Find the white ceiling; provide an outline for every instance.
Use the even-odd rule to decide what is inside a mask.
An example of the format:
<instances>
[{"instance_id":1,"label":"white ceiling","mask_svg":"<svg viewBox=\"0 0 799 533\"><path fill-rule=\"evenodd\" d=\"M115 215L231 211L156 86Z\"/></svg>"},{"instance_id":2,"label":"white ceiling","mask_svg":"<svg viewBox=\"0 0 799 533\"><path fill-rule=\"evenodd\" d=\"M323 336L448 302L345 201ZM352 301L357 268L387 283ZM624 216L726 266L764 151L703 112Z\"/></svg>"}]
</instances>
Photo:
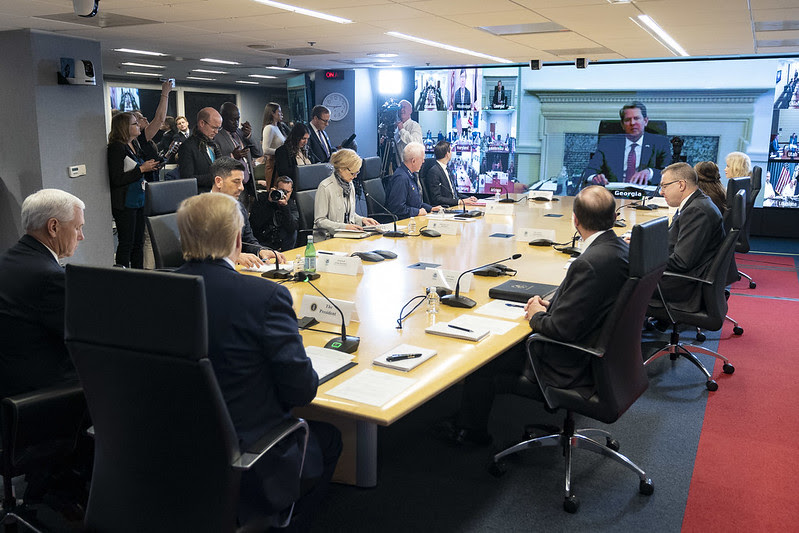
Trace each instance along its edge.
<instances>
[{"instance_id":1,"label":"white ceiling","mask_svg":"<svg viewBox=\"0 0 799 533\"><path fill-rule=\"evenodd\" d=\"M102 43L104 75L123 75L131 68L119 65L124 61L164 64L166 76L184 79L195 67L229 72L225 75L211 75L227 85L253 74L279 74L278 80L257 80L262 85L281 85L288 74L264 70L266 65L283 66L289 57L292 67L307 70L375 65L374 58L366 54L396 52L395 66L495 64L482 59L406 41L384 34L396 31L524 63L536 58L546 62L586 57L590 60L666 57L674 56L629 19L645 13L661 25L692 56L799 52L799 23L781 27L798 28L756 32L757 24L799 20L799 0L636 0L627 4L613 4L605 0L282 0L288 3L353 20L353 24L339 24L283 11L248 0L100 0L100 13L94 19L80 19L72 14L72 0L0 0L0 31L29 28L98 40ZM540 23L557 23L566 29L558 32L497 36L478 27ZM152 22L128 26L103 27L112 15L134 17ZM167 53L169 58L150 58L115 52L115 48L145 49ZM197 61L204 56L241 62L240 66L213 66ZM59 20L41 18L67 14ZM268 52L289 49L294 52Z\"/></svg>"}]
</instances>

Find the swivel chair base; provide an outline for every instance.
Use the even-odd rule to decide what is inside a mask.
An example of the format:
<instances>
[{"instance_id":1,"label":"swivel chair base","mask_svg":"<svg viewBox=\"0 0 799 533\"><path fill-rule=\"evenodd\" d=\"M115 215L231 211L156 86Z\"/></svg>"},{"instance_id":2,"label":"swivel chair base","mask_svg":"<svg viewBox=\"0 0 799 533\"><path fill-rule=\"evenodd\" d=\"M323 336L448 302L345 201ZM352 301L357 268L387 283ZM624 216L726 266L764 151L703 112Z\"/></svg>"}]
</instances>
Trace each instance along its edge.
<instances>
[{"instance_id":1,"label":"swivel chair base","mask_svg":"<svg viewBox=\"0 0 799 533\"><path fill-rule=\"evenodd\" d=\"M708 391L717 391L718 385L710 373L705 367L697 358L693 352L707 354L723 361L723 372L726 374L733 374L735 369L726 357L712 350L699 346L688 344L684 344L679 341L679 332L674 325L671 335L670 343L656 352L644 362L644 366L648 365L653 361L669 353L672 362L681 356L685 358L695 365L706 377L706 387Z\"/></svg>"},{"instance_id":2,"label":"swivel chair base","mask_svg":"<svg viewBox=\"0 0 799 533\"><path fill-rule=\"evenodd\" d=\"M749 288L751 289L755 289L757 285L756 286L756 282L752 279L753 278L740 270L737 272L740 277L743 277L749 280Z\"/></svg>"},{"instance_id":3,"label":"swivel chair base","mask_svg":"<svg viewBox=\"0 0 799 533\"><path fill-rule=\"evenodd\" d=\"M488 471L497 478L505 474L505 467L502 459L507 456L529 448L558 446L562 448L565 459L565 487L563 507L566 512L575 513L579 508L579 500L572 490L571 482L572 448L582 448L612 459L634 472L639 478L639 494L650 495L654 492L654 486L652 481L643 470L625 456L618 452L619 444L607 431L596 428L575 429L572 411L567 411L563 429L558 433L530 439L517 444L494 455ZM600 438L605 437L604 445L587 434L597 434Z\"/></svg>"},{"instance_id":4,"label":"swivel chair base","mask_svg":"<svg viewBox=\"0 0 799 533\"><path fill-rule=\"evenodd\" d=\"M744 330L737 321L728 315L725 315L725 319L733 324L733 335L739 336L743 334ZM697 327L696 330L696 340L703 343L706 339L706 335L703 333L701 328Z\"/></svg>"}]
</instances>

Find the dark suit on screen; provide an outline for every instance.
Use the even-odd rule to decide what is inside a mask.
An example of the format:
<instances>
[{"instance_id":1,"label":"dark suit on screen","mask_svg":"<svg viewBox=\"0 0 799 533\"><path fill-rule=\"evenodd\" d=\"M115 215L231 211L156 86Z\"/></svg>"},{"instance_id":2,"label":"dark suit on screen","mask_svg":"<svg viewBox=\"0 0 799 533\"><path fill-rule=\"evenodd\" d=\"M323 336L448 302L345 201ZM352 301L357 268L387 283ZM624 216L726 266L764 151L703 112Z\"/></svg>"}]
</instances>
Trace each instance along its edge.
<instances>
[{"instance_id":1,"label":"dark suit on screen","mask_svg":"<svg viewBox=\"0 0 799 533\"><path fill-rule=\"evenodd\" d=\"M625 177L624 170L625 162L626 134L611 134L603 137L599 140L596 152L590 160L583 174L583 181L596 174L604 174L606 179L610 182L623 182ZM644 133L637 143L641 146L641 156L636 162L636 172L648 168L654 170L649 182L651 184L659 184L661 177L661 170L672 163L671 144L666 136L649 133Z\"/></svg>"},{"instance_id":2,"label":"dark suit on screen","mask_svg":"<svg viewBox=\"0 0 799 533\"><path fill-rule=\"evenodd\" d=\"M701 190L697 189L673 218L668 233L669 255L666 271L704 278L725 236L721 215L714 203ZM660 280L660 288L668 304L675 309L686 312L694 312L700 310L701 298L701 291L697 283L673 277L665 276ZM656 293L653 305L662 305Z\"/></svg>"},{"instance_id":3,"label":"dark suit on screen","mask_svg":"<svg viewBox=\"0 0 799 533\"><path fill-rule=\"evenodd\" d=\"M470 92L468 88L460 88L460 87L455 90L455 94L453 106L454 110L470 110L472 107L472 101Z\"/></svg>"},{"instance_id":4,"label":"dark suit on screen","mask_svg":"<svg viewBox=\"0 0 799 533\"><path fill-rule=\"evenodd\" d=\"M0 398L49 386L70 378L74 379L74 370L64 342L64 319L65 279L64 270L46 247L32 236L25 235L0 257Z\"/></svg>"},{"instance_id":5,"label":"dark suit on screen","mask_svg":"<svg viewBox=\"0 0 799 533\"><path fill-rule=\"evenodd\" d=\"M427 170L423 179L426 185L431 205L440 205L450 207L458 205L459 202L457 190L452 180L450 179L449 172L444 170L436 160Z\"/></svg>"},{"instance_id":6,"label":"dark suit on screen","mask_svg":"<svg viewBox=\"0 0 799 533\"><path fill-rule=\"evenodd\" d=\"M311 403L316 394L318 379L306 354L299 334L291 296L286 288L260 278L239 274L224 260L189 261L178 269L178 273L203 276L205 285L209 330L209 356L242 448L246 449L272 428L291 417L291 408ZM255 472L246 472L242 478L241 505L243 514L250 516L256 509L271 515L285 508L297 497L301 489L295 476L301 459L297 442L291 442L269 452L265 458L256 463ZM333 427L323 423L313 423L303 473L303 483L321 479L327 484L340 452L340 434Z\"/></svg>"},{"instance_id":7,"label":"dark suit on screen","mask_svg":"<svg viewBox=\"0 0 799 533\"><path fill-rule=\"evenodd\" d=\"M325 131L317 132L311 124L308 124L309 136L308 145L310 158L312 163L327 163L330 159L330 155L337 150L333 147ZM323 137L330 153L326 153L321 140L318 136L320 132Z\"/></svg>"}]
</instances>

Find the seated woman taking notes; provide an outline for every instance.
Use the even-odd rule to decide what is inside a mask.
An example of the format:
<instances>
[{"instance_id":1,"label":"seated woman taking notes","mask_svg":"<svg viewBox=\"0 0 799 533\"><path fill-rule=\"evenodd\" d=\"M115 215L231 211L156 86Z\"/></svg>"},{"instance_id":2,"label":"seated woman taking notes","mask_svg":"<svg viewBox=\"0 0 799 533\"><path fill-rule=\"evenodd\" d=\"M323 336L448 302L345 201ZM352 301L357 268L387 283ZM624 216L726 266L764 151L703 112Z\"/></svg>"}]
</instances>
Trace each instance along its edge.
<instances>
[{"instance_id":1,"label":"seated woman taking notes","mask_svg":"<svg viewBox=\"0 0 799 533\"><path fill-rule=\"evenodd\" d=\"M316 193L314 209L314 228L326 230L329 234L341 229L359 230L365 225L378 225L377 221L370 218L362 217L355 212L355 195L354 188L351 183L360 171L362 160L352 149L342 149L333 153L330 161L334 168L333 174L321 182Z\"/></svg>"}]
</instances>

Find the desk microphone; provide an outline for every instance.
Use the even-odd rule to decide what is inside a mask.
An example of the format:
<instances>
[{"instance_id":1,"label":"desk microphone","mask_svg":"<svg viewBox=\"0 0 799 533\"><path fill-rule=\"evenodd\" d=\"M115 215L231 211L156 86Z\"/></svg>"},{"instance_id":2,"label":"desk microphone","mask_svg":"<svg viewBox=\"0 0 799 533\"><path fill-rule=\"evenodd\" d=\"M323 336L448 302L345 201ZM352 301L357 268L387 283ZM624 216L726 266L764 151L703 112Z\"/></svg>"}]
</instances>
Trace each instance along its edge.
<instances>
[{"instance_id":1,"label":"desk microphone","mask_svg":"<svg viewBox=\"0 0 799 533\"><path fill-rule=\"evenodd\" d=\"M579 233L575 231L570 246L560 247L554 247L555 250L563 253L571 255L572 257L576 257L581 254L581 250L576 246L576 242L579 237Z\"/></svg>"},{"instance_id":2,"label":"desk microphone","mask_svg":"<svg viewBox=\"0 0 799 533\"><path fill-rule=\"evenodd\" d=\"M353 353L358 349L360 341L360 337L348 336L346 330L346 326L343 313L339 307L319 289L311 282L309 276L304 273L297 273L297 281L306 282L339 312L341 316L341 336L330 340L324 347L330 349L341 351L347 353Z\"/></svg>"},{"instance_id":3,"label":"desk microphone","mask_svg":"<svg viewBox=\"0 0 799 533\"><path fill-rule=\"evenodd\" d=\"M389 211L385 206L364 190L365 196L375 202L378 206L384 210L384 212L378 213L369 213L372 214L383 214L390 215L393 220L393 231L384 232L382 235L386 237L406 237L408 236L405 232L397 230L397 221L398 217L394 214Z\"/></svg>"},{"instance_id":4,"label":"desk microphone","mask_svg":"<svg viewBox=\"0 0 799 533\"><path fill-rule=\"evenodd\" d=\"M278 252L274 248L267 246L263 246L273 252L275 259L275 270L269 270L261 274L261 276L270 279L287 279L292 276L292 272L284 269L280 268L278 258Z\"/></svg>"},{"instance_id":5,"label":"desk microphone","mask_svg":"<svg viewBox=\"0 0 799 533\"><path fill-rule=\"evenodd\" d=\"M656 205L649 204L648 206L645 201L649 198L648 195L644 194L641 199L640 203L637 204L633 206L634 209L639 210L651 210L658 209Z\"/></svg>"},{"instance_id":6,"label":"desk microphone","mask_svg":"<svg viewBox=\"0 0 799 533\"><path fill-rule=\"evenodd\" d=\"M498 203L516 203L516 200L512 199L509 198L509 194L507 190L505 192L505 198L498 200Z\"/></svg>"},{"instance_id":7,"label":"desk microphone","mask_svg":"<svg viewBox=\"0 0 799 533\"><path fill-rule=\"evenodd\" d=\"M463 206L461 212L454 214L457 216L468 218L476 218L482 216L483 212L479 210L471 210L467 211L466 208L465 199L459 199Z\"/></svg>"},{"instance_id":8,"label":"desk microphone","mask_svg":"<svg viewBox=\"0 0 799 533\"><path fill-rule=\"evenodd\" d=\"M462 277L467 273L482 269L506 261L519 259L522 255L517 253L510 257L464 271L458 278L456 283L455 294L441 297L441 303L449 306L463 308L471 308L476 305L476 301L464 296L460 296L459 291L459 285Z\"/></svg>"}]
</instances>

